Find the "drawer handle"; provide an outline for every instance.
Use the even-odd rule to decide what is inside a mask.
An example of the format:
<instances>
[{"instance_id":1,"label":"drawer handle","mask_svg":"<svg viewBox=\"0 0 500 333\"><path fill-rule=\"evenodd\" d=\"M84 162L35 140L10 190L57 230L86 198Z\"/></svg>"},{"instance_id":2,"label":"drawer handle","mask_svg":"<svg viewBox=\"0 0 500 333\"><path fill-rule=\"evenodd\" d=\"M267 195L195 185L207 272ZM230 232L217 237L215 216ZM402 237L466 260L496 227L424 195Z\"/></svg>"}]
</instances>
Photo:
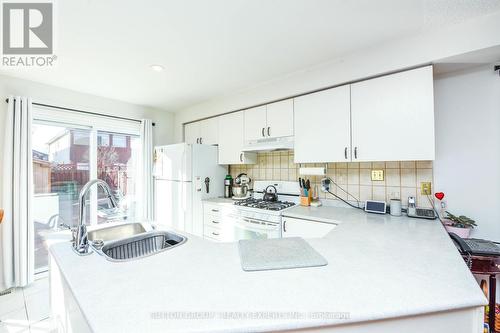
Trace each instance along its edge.
<instances>
[{"instance_id":1,"label":"drawer handle","mask_svg":"<svg viewBox=\"0 0 500 333\"><path fill-rule=\"evenodd\" d=\"M220 223L217 221L212 221L212 223L216 224Z\"/></svg>"},{"instance_id":2,"label":"drawer handle","mask_svg":"<svg viewBox=\"0 0 500 333\"><path fill-rule=\"evenodd\" d=\"M219 236L219 233L213 232L212 231L212 235L217 236Z\"/></svg>"},{"instance_id":3,"label":"drawer handle","mask_svg":"<svg viewBox=\"0 0 500 333\"><path fill-rule=\"evenodd\" d=\"M219 210L217 209L212 209L212 212L219 212Z\"/></svg>"},{"instance_id":4,"label":"drawer handle","mask_svg":"<svg viewBox=\"0 0 500 333\"><path fill-rule=\"evenodd\" d=\"M262 137L265 137L265 132L264 134L265 129L263 126L262 131Z\"/></svg>"},{"instance_id":5,"label":"drawer handle","mask_svg":"<svg viewBox=\"0 0 500 333\"><path fill-rule=\"evenodd\" d=\"M267 135L270 136L270 127L267 127Z\"/></svg>"}]
</instances>

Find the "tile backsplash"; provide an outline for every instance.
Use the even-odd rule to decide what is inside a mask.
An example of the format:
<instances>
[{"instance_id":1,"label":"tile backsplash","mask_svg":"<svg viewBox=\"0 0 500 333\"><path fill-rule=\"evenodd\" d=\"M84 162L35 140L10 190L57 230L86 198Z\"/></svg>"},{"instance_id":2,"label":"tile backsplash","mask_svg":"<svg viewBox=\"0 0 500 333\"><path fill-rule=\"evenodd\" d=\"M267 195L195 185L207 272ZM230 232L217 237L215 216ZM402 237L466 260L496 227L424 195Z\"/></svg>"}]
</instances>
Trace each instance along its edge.
<instances>
[{"instance_id":1,"label":"tile backsplash","mask_svg":"<svg viewBox=\"0 0 500 333\"><path fill-rule=\"evenodd\" d=\"M431 207L428 198L420 195L420 182L431 182L433 192L433 166L432 161L389 161L385 162L355 162L327 163L327 175L353 196L361 201L368 200L384 200L388 202L393 198L400 198L405 207L409 196L417 197L417 205L421 207ZM293 162L294 158L293 151L280 152L260 153L257 156L258 163L253 165L230 165L230 172L233 178L242 172L247 173L252 180L283 180L296 181L299 176L299 165ZM371 169L384 170L384 181L371 181ZM347 195L341 190L332 185L332 192L347 200ZM321 177L309 175L312 185L320 185ZM336 199L331 194L320 192L320 199ZM325 163L309 164L301 164L302 168L314 166L324 167ZM348 200L355 200L350 196Z\"/></svg>"}]
</instances>

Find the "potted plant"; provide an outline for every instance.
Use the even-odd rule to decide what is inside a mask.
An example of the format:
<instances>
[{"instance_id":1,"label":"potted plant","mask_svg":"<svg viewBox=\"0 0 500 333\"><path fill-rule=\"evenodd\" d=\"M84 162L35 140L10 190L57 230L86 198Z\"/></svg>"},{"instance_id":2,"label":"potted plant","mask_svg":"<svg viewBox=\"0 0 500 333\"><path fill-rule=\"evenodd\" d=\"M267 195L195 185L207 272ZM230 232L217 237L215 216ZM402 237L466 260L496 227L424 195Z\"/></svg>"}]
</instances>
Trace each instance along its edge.
<instances>
[{"instance_id":1,"label":"potted plant","mask_svg":"<svg viewBox=\"0 0 500 333\"><path fill-rule=\"evenodd\" d=\"M446 214L443 220L443 225L444 223L445 229L449 232L451 232L456 234L462 238L468 238L470 233L471 229L475 227L476 225L475 221L468 217L463 215L458 216L454 215L447 211L446 210Z\"/></svg>"}]
</instances>

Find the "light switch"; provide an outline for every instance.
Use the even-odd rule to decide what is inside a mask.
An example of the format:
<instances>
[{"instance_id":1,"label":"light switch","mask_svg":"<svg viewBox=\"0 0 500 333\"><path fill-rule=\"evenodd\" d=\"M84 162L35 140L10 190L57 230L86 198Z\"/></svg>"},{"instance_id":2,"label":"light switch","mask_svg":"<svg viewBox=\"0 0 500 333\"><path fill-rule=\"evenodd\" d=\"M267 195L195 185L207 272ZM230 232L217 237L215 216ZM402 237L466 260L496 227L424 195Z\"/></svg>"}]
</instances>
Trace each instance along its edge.
<instances>
[{"instance_id":1,"label":"light switch","mask_svg":"<svg viewBox=\"0 0 500 333\"><path fill-rule=\"evenodd\" d=\"M384 170L372 170L371 173L371 180L374 181L383 181L384 179Z\"/></svg>"}]
</instances>

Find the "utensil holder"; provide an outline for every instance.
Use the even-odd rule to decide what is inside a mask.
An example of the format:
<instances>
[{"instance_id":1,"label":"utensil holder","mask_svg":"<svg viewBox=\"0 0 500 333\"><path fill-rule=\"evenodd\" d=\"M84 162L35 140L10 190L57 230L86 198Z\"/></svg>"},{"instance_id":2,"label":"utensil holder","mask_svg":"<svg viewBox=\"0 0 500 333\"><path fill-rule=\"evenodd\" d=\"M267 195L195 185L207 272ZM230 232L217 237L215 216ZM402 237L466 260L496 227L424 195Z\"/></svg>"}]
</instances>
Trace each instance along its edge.
<instances>
[{"instance_id":1,"label":"utensil holder","mask_svg":"<svg viewBox=\"0 0 500 333\"><path fill-rule=\"evenodd\" d=\"M300 199L300 205L303 206L310 206L312 198L310 197L312 196L301 196Z\"/></svg>"}]
</instances>

